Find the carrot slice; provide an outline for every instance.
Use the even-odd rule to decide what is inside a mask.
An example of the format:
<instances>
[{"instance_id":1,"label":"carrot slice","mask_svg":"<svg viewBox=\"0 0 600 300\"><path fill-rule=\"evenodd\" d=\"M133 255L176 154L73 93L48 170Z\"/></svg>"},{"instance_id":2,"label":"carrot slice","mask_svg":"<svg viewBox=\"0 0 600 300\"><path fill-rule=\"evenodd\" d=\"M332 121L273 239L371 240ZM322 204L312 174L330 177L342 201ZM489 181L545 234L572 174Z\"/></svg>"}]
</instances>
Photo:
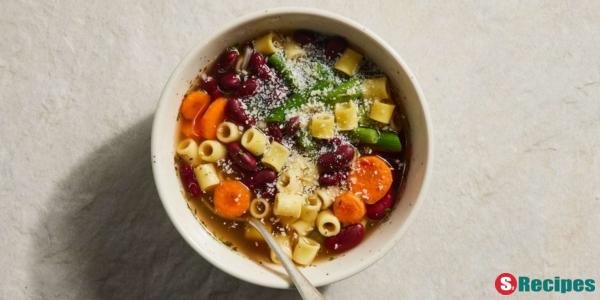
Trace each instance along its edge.
<instances>
[{"instance_id":1,"label":"carrot slice","mask_svg":"<svg viewBox=\"0 0 600 300\"><path fill-rule=\"evenodd\" d=\"M350 182L350 190L362 199L366 204L372 204L383 198L392 185L393 179L391 169L388 163L378 156L363 156L358 159L353 170L349 176Z\"/></svg>"},{"instance_id":2,"label":"carrot slice","mask_svg":"<svg viewBox=\"0 0 600 300\"><path fill-rule=\"evenodd\" d=\"M226 98L221 97L213 101L202 116L198 125L198 132L200 136L206 139L215 139L218 125L224 121L225 115L225 109L227 102Z\"/></svg>"},{"instance_id":3,"label":"carrot slice","mask_svg":"<svg viewBox=\"0 0 600 300\"><path fill-rule=\"evenodd\" d=\"M182 124L181 125L181 132L185 138L192 138L196 140L200 140L200 137L197 132L197 131L194 130L194 123L190 121L185 120L181 120Z\"/></svg>"},{"instance_id":4,"label":"carrot slice","mask_svg":"<svg viewBox=\"0 0 600 300\"><path fill-rule=\"evenodd\" d=\"M198 114L202 114L207 108L210 102L210 96L206 92L202 91L193 91L185 96L180 108L180 112L183 117L188 120L193 120Z\"/></svg>"},{"instance_id":5,"label":"carrot slice","mask_svg":"<svg viewBox=\"0 0 600 300\"><path fill-rule=\"evenodd\" d=\"M224 218L228 218L228 219L240 217L249 209L251 194L249 189L242 182L235 180L228 180L220 183L214 190L213 201L216 214Z\"/></svg>"},{"instance_id":6,"label":"carrot slice","mask_svg":"<svg viewBox=\"0 0 600 300\"><path fill-rule=\"evenodd\" d=\"M363 201L352 192L346 192L336 197L333 207L334 214L339 220L342 224L347 225L359 223L364 218L366 211L365 205Z\"/></svg>"}]
</instances>

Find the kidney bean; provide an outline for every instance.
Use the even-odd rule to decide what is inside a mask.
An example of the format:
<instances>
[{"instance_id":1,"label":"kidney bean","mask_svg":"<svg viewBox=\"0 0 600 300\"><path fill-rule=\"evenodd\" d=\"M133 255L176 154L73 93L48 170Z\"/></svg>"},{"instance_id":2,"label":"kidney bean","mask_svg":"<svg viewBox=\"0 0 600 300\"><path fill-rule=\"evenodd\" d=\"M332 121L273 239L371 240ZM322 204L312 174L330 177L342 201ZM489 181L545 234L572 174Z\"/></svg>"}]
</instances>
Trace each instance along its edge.
<instances>
[{"instance_id":1,"label":"kidney bean","mask_svg":"<svg viewBox=\"0 0 600 300\"><path fill-rule=\"evenodd\" d=\"M293 39L301 45L305 45L311 43L313 43L315 39L315 35L313 32L306 30L299 30L295 32L294 31Z\"/></svg>"},{"instance_id":2,"label":"kidney bean","mask_svg":"<svg viewBox=\"0 0 600 300\"><path fill-rule=\"evenodd\" d=\"M346 172L342 171L334 171L332 172L327 172L320 174L319 179L319 184L323 186L333 186L340 185L343 180L344 180L346 176Z\"/></svg>"},{"instance_id":3,"label":"kidney bean","mask_svg":"<svg viewBox=\"0 0 600 300\"><path fill-rule=\"evenodd\" d=\"M259 52L255 52L250 56L249 65L249 69L256 74L260 67L264 66L265 64L265 60L264 56L260 53Z\"/></svg>"},{"instance_id":4,"label":"kidney bean","mask_svg":"<svg viewBox=\"0 0 600 300\"><path fill-rule=\"evenodd\" d=\"M391 208L394 202L393 196L390 189L385 196L374 204L366 204L366 214L368 218L375 220L379 220L383 218Z\"/></svg>"},{"instance_id":5,"label":"kidney bean","mask_svg":"<svg viewBox=\"0 0 600 300\"><path fill-rule=\"evenodd\" d=\"M217 72L222 73L224 73L232 69L235 65L240 55L238 50L234 48L230 48L225 51L221 56L217 64Z\"/></svg>"},{"instance_id":6,"label":"kidney bean","mask_svg":"<svg viewBox=\"0 0 600 300\"><path fill-rule=\"evenodd\" d=\"M252 154L245 150L241 146L238 142L233 142L228 144L227 145L227 154L233 163L242 169L246 171L257 171L257 161Z\"/></svg>"},{"instance_id":7,"label":"kidney bean","mask_svg":"<svg viewBox=\"0 0 600 300\"><path fill-rule=\"evenodd\" d=\"M326 238L324 242L325 247L330 250L336 252L341 252L346 251L358 245L363 239L365 234L365 230L363 224L357 223L359 224L350 225L345 227L341 229L340 233L334 236Z\"/></svg>"},{"instance_id":8,"label":"kidney bean","mask_svg":"<svg viewBox=\"0 0 600 300\"><path fill-rule=\"evenodd\" d=\"M353 147L349 144L341 144L343 145L338 145L338 146L335 151L335 153L339 155L339 156L343 163L347 162L349 163L354 157L354 147Z\"/></svg>"},{"instance_id":9,"label":"kidney bean","mask_svg":"<svg viewBox=\"0 0 600 300\"><path fill-rule=\"evenodd\" d=\"M200 195L201 190L197 181L191 165L184 162L180 162L179 167L180 178L185 189L192 197L196 197Z\"/></svg>"},{"instance_id":10,"label":"kidney bean","mask_svg":"<svg viewBox=\"0 0 600 300\"><path fill-rule=\"evenodd\" d=\"M238 97L241 97L250 96L254 94L258 86L258 81L254 78L249 78L242 83L238 89L237 92Z\"/></svg>"},{"instance_id":11,"label":"kidney bean","mask_svg":"<svg viewBox=\"0 0 600 300\"><path fill-rule=\"evenodd\" d=\"M335 146L340 146L342 144L342 140L338 137L334 137L331 141L331 143Z\"/></svg>"},{"instance_id":12,"label":"kidney bean","mask_svg":"<svg viewBox=\"0 0 600 300\"><path fill-rule=\"evenodd\" d=\"M225 110L226 117L235 123L241 125L245 127L250 127L256 123L256 119L247 114L240 100L236 98L233 98L229 100L228 99Z\"/></svg>"},{"instance_id":13,"label":"kidney bean","mask_svg":"<svg viewBox=\"0 0 600 300\"><path fill-rule=\"evenodd\" d=\"M217 81L214 77L208 76L200 82L200 87L206 91L213 99L222 96L222 94L218 87L218 85Z\"/></svg>"},{"instance_id":14,"label":"kidney bean","mask_svg":"<svg viewBox=\"0 0 600 300\"><path fill-rule=\"evenodd\" d=\"M321 170L330 171L334 171L343 168L347 167L351 162L354 156L354 148L348 144L344 144L337 147L337 149L333 152L325 153L319 156L317 163Z\"/></svg>"},{"instance_id":15,"label":"kidney bean","mask_svg":"<svg viewBox=\"0 0 600 300\"><path fill-rule=\"evenodd\" d=\"M275 123L271 123L267 124L268 133L273 139L274 140L278 142L281 142L283 136L281 128L280 129L279 124Z\"/></svg>"},{"instance_id":16,"label":"kidney bean","mask_svg":"<svg viewBox=\"0 0 600 300\"><path fill-rule=\"evenodd\" d=\"M286 123L284 127L284 134L288 136L292 136L296 134L296 133L300 128L300 123L299 116L295 116L286 121Z\"/></svg>"},{"instance_id":17,"label":"kidney bean","mask_svg":"<svg viewBox=\"0 0 600 300\"><path fill-rule=\"evenodd\" d=\"M328 39L325 43L325 53L327 57L332 58L336 58L341 52L345 50L347 43L344 38L338 37L333 37Z\"/></svg>"},{"instance_id":18,"label":"kidney bean","mask_svg":"<svg viewBox=\"0 0 600 300\"><path fill-rule=\"evenodd\" d=\"M255 72L255 73L260 79L267 80L271 79L271 74L272 74L269 67L265 64L260 66L259 66Z\"/></svg>"},{"instance_id":19,"label":"kidney bean","mask_svg":"<svg viewBox=\"0 0 600 300\"><path fill-rule=\"evenodd\" d=\"M246 184L251 190L263 188L270 183L274 183L277 178L277 174L275 171L268 169L263 169L265 170L258 171L250 176L245 182Z\"/></svg>"},{"instance_id":20,"label":"kidney bean","mask_svg":"<svg viewBox=\"0 0 600 300\"><path fill-rule=\"evenodd\" d=\"M235 73L227 73L222 76L221 77L219 81L219 87L223 90L227 92L233 92L237 90L240 87L241 83L241 79L239 75Z\"/></svg>"}]
</instances>

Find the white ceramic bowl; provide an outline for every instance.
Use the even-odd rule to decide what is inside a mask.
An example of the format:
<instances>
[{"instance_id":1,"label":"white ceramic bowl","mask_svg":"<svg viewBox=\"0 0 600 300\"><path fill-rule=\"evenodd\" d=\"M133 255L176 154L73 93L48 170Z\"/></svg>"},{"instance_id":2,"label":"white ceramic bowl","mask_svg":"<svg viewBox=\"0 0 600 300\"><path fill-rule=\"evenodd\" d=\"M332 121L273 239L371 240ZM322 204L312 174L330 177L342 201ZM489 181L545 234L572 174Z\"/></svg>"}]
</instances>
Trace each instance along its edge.
<instances>
[{"instance_id":1,"label":"white ceramic bowl","mask_svg":"<svg viewBox=\"0 0 600 300\"><path fill-rule=\"evenodd\" d=\"M413 75L406 65L390 46L373 33L354 21L325 11L302 8L281 8L258 12L243 17L211 37L203 39L179 64L165 86L154 119L152 137L152 160L154 177L159 194L168 215L184 239L203 257L222 270L243 280L267 287L280 288L291 287L281 267L261 265L230 249L212 237L194 217L186 205L179 180L174 167L174 150L178 109L182 98L192 81L203 67L216 58L223 49L238 42L250 39L270 30L305 29L343 36L355 47L376 63L388 76L394 90L404 97L401 101L406 110L410 126L410 138L412 142L412 154L406 188L387 222L382 224L357 247L333 260L320 262L316 267L302 268L303 272L314 285L321 286L340 280L359 272L379 259L397 242L420 203L419 196L424 188L427 176L430 172L432 147L428 116L424 97Z\"/></svg>"}]
</instances>

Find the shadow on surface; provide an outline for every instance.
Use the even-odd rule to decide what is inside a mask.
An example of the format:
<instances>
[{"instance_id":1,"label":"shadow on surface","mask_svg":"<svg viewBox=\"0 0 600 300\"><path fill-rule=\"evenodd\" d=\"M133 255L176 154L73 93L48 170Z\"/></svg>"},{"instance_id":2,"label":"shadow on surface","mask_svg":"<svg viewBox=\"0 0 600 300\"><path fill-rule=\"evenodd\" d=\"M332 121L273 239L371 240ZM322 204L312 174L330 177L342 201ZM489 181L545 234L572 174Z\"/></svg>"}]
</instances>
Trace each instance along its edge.
<instances>
[{"instance_id":1,"label":"shadow on surface","mask_svg":"<svg viewBox=\"0 0 600 300\"><path fill-rule=\"evenodd\" d=\"M298 297L295 291L267 289L241 281L213 267L186 244L172 225L162 207L153 182L150 159L150 135L152 118L149 116L95 151L75 167L67 177L56 181L56 190L40 219L33 245L34 251L31 269L35 291L43 298L116 299L162 299L169 298L186 299L235 299L252 298L289 299Z\"/></svg>"}]
</instances>

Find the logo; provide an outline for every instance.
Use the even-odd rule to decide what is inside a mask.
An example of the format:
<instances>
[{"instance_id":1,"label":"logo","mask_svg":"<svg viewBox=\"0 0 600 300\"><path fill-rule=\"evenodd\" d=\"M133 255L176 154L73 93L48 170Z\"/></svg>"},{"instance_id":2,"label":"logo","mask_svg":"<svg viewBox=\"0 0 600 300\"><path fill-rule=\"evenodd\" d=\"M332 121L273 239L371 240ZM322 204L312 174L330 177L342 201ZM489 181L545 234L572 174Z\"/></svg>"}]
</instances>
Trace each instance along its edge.
<instances>
[{"instance_id":1,"label":"logo","mask_svg":"<svg viewBox=\"0 0 600 300\"><path fill-rule=\"evenodd\" d=\"M495 283L496 290L501 294L504 295L509 295L513 293L516 289L517 282L515 277L512 274L508 273L502 273L496 278Z\"/></svg>"},{"instance_id":2,"label":"logo","mask_svg":"<svg viewBox=\"0 0 600 300\"><path fill-rule=\"evenodd\" d=\"M516 277L510 273L502 273L496 277L495 283L495 287L498 293L502 295L510 295L516 291L526 293L549 292L565 294L566 293L588 293L596 291L595 280L590 278L584 279L580 278L570 279L562 278L558 276L551 278L532 278L528 276L522 276Z\"/></svg>"}]
</instances>

